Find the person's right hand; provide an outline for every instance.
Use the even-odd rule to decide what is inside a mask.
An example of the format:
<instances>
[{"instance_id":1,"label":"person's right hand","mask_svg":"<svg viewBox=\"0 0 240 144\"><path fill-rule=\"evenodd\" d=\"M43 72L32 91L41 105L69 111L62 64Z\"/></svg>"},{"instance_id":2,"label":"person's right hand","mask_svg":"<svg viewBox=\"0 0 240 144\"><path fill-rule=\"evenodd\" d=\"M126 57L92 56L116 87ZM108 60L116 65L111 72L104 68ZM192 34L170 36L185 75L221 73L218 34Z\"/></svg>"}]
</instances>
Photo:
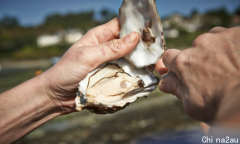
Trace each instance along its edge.
<instances>
[{"instance_id":1,"label":"person's right hand","mask_svg":"<svg viewBox=\"0 0 240 144\"><path fill-rule=\"evenodd\" d=\"M240 97L238 93L240 89L240 29L239 27L227 29L219 27L216 27L208 33L200 35L194 42L192 48L181 51L174 49L167 50L162 56L164 66L160 60L155 69L159 72L169 70L177 75L170 75L160 81L159 87L161 91L175 95L182 101L185 110L187 114L197 120L208 122L214 122L219 119L235 116Z\"/></svg>"}]
</instances>

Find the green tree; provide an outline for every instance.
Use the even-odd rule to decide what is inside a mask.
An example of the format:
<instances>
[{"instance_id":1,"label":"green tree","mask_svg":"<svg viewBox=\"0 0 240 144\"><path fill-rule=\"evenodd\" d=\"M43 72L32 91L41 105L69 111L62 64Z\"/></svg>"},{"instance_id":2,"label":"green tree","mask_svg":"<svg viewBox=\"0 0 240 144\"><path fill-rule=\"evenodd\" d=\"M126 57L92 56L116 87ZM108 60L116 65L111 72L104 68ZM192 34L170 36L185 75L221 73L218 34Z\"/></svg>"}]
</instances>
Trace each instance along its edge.
<instances>
[{"instance_id":1,"label":"green tree","mask_svg":"<svg viewBox=\"0 0 240 144\"><path fill-rule=\"evenodd\" d=\"M211 10L205 13L203 17L203 21L204 21L203 27L207 29L217 26L228 27L230 26L232 20L230 15L227 11L225 7L222 7L222 8Z\"/></svg>"},{"instance_id":2,"label":"green tree","mask_svg":"<svg viewBox=\"0 0 240 144\"><path fill-rule=\"evenodd\" d=\"M16 17L10 16L7 16L3 17L0 21L0 25L3 27L9 28L18 27L19 25L19 23Z\"/></svg>"},{"instance_id":3,"label":"green tree","mask_svg":"<svg viewBox=\"0 0 240 144\"><path fill-rule=\"evenodd\" d=\"M115 12L113 12L110 10L106 8L102 9L100 12L101 16L101 20L104 22L110 21L112 19L118 16Z\"/></svg>"},{"instance_id":4,"label":"green tree","mask_svg":"<svg viewBox=\"0 0 240 144\"><path fill-rule=\"evenodd\" d=\"M191 12L190 17L197 16L195 15L199 14L198 10L197 9L193 9Z\"/></svg>"},{"instance_id":5,"label":"green tree","mask_svg":"<svg viewBox=\"0 0 240 144\"><path fill-rule=\"evenodd\" d=\"M240 4L235 11L235 14L239 16L240 16Z\"/></svg>"},{"instance_id":6,"label":"green tree","mask_svg":"<svg viewBox=\"0 0 240 144\"><path fill-rule=\"evenodd\" d=\"M45 22L41 28L49 32L53 32L58 30L61 29L78 28L80 28L84 30L87 30L91 28L96 26L98 23L94 18L94 12L92 11L85 11L87 12L76 13L72 13L65 15L54 14L47 17L45 21Z\"/></svg>"}]
</instances>

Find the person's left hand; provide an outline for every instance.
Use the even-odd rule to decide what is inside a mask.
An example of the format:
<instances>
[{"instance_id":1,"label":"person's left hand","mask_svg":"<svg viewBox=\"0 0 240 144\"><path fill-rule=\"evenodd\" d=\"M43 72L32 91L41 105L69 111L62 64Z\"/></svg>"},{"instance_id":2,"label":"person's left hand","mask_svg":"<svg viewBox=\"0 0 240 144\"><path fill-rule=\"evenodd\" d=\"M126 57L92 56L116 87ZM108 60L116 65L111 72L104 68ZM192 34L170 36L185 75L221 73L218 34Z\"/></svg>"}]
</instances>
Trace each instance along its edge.
<instances>
[{"instance_id":1,"label":"person's left hand","mask_svg":"<svg viewBox=\"0 0 240 144\"><path fill-rule=\"evenodd\" d=\"M63 56L60 61L47 71L38 77L41 84L46 93L52 101L55 106L63 109L62 113L65 114L75 111L75 103L74 99L76 96L78 85L79 82L85 78L88 73L92 71L100 65L105 62L122 57L126 55L132 51L137 45L139 41L140 37L138 33L134 32L127 36L119 40L119 35L120 25L117 18L116 18L111 21L105 24L92 29L70 48Z\"/></svg>"}]
</instances>

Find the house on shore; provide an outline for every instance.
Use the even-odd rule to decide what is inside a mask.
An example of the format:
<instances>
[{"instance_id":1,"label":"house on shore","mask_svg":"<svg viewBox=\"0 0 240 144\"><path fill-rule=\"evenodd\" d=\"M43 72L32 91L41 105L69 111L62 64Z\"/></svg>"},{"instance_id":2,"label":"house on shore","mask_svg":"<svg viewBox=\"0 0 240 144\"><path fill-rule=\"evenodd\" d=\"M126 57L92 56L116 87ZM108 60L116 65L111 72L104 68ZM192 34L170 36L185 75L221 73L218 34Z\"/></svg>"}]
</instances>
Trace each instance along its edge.
<instances>
[{"instance_id":1,"label":"house on shore","mask_svg":"<svg viewBox=\"0 0 240 144\"><path fill-rule=\"evenodd\" d=\"M41 35L37 37L37 44L39 48L42 48L47 47L52 45L56 45L62 43L72 44L79 40L83 35L83 32L81 30L77 29L68 29L70 30L62 31L58 31L52 34L48 34L46 33Z\"/></svg>"}]
</instances>

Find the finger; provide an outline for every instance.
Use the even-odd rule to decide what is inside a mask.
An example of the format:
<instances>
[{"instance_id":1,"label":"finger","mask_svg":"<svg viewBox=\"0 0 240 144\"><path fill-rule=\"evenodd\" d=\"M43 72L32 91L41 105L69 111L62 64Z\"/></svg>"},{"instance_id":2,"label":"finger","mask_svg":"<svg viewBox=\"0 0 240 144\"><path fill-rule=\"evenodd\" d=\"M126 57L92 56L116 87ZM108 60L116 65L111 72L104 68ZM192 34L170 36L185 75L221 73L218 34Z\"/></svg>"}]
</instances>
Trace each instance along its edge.
<instances>
[{"instance_id":1,"label":"finger","mask_svg":"<svg viewBox=\"0 0 240 144\"><path fill-rule=\"evenodd\" d=\"M112 60L117 59L126 55L132 51L137 45L139 41L140 37L138 33L136 32L132 32L132 33L128 35L121 39L114 40L100 45L89 47L83 48L83 52L84 51L80 61L94 69L103 63Z\"/></svg>"},{"instance_id":2,"label":"finger","mask_svg":"<svg viewBox=\"0 0 240 144\"><path fill-rule=\"evenodd\" d=\"M170 49L166 51L163 55L162 59L165 66L168 70L173 72L177 74L178 72L178 70L176 70L176 65L175 61L176 57L180 54L181 51L176 49Z\"/></svg>"},{"instance_id":3,"label":"finger","mask_svg":"<svg viewBox=\"0 0 240 144\"><path fill-rule=\"evenodd\" d=\"M160 59L155 66L155 70L160 74L162 75L168 72L168 70L165 66L162 60L163 59Z\"/></svg>"},{"instance_id":4,"label":"finger","mask_svg":"<svg viewBox=\"0 0 240 144\"><path fill-rule=\"evenodd\" d=\"M226 28L222 27L216 27L212 28L209 32L210 33L218 33L222 32L226 30Z\"/></svg>"},{"instance_id":5,"label":"finger","mask_svg":"<svg viewBox=\"0 0 240 144\"><path fill-rule=\"evenodd\" d=\"M119 38L120 24L118 20L118 18L116 18L107 23L92 29L85 34L76 44L78 44L78 48L80 46L90 46L99 44L107 42L117 38Z\"/></svg>"},{"instance_id":6,"label":"finger","mask_svg":"<svg viewBox=\"0 0 240 144\"><path fill-rule=\"evenodd\" d=\"M181 100L183 95L184 95L185 89L182 83L178 78L179 77L171 75L167 77L166 77L160 81L159 85L159 89L163 92L175 95L175 96Z\"/></svg>"}]
</instances>

